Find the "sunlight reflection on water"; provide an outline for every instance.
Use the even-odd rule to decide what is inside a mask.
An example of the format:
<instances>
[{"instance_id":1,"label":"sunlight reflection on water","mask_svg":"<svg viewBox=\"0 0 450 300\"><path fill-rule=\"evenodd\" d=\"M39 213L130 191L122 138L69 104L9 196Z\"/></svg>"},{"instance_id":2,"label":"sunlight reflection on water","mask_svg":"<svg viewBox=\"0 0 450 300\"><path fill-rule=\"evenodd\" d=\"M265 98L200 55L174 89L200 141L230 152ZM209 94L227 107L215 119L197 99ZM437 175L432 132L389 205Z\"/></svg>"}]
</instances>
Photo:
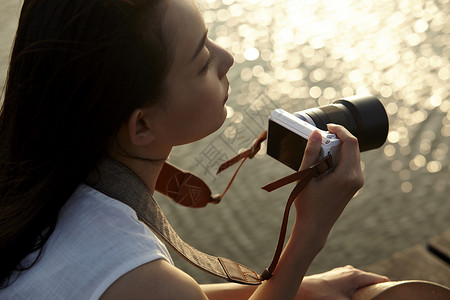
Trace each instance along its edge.
<instances>
[{"instance_id":1,"label":"sunlight reflection on water","mask_svg":"<svg viewBox=\"0 0 450 300\"><path fill-rule=\"evenodd\" d=\"M432 1L401 0L393 1L312 0L308 1L287 1L207 0L198 2L210 31L210 37L233 53L239 77L231 84L233 88L228 118L232 123L244 126L242 110L263 93L275 106L291 111L327 104L338 98L363 93L373 93L384 103L390 119L390 131L387 142L383 147L384 159L392 161L392 171L398 172L401 179L401 190L406 193L412 191L412 184L404 174L423 169L430 173L449 171L448 138L450 134L450 101L449 96L450 62L450 24L449 20L450 6L448 0ZM429 130L422 133L417 147L411 144L417 130L429 119L432 113L434 122L439 122L438 131ZM235 137L237 130L225 129L226 137ZM410 156L409 162L404 161Z\"/></svg>"}]
</instances>

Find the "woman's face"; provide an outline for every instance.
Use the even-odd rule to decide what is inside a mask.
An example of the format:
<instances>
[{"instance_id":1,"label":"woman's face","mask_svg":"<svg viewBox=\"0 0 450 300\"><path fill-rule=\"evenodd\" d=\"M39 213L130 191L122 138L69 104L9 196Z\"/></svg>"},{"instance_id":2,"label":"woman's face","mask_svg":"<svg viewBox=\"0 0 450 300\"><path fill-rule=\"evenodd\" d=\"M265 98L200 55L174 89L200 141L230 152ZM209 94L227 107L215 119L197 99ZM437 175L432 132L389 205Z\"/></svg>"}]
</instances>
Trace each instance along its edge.
<instances>
[{"instance_id":1,"label":"woman's face","mask_svg":"<svg viewBox=\"0 0 450 300\"><path fill-rule=\"evenodd\" d=\"M202 138L217 130L223 123L226 117L226 110L225 103L228 97L229 82L226 75L233 62L231 54L207 38L207 30L202 16L193 0L168 0L169 4L166 13L165 25L170 34L168 38L174 58L165 82L164 93L164 104L157 108L159 110L151 124L156 136L165 139L166 145L178 145L188 143Z\"/></svg>"}]
</instances>

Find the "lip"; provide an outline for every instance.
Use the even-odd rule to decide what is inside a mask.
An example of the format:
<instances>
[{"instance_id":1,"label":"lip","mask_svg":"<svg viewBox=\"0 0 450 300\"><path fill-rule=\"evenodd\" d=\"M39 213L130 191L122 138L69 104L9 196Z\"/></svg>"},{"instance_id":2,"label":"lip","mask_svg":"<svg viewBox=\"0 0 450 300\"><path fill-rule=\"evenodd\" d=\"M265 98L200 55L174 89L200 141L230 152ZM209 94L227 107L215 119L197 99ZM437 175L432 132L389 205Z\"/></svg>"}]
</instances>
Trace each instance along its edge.
<instances>
[{"instance_id":1,"label":"lip","mask_svg":"<svg viewBox=\"0 0 450 300\"><path fill-rule=\"evenodd\" d=\"M226 93L223 103L224 105L227 101L229 96L229 84L227 80L227 83Z\"/></svg>"}]
</instances>

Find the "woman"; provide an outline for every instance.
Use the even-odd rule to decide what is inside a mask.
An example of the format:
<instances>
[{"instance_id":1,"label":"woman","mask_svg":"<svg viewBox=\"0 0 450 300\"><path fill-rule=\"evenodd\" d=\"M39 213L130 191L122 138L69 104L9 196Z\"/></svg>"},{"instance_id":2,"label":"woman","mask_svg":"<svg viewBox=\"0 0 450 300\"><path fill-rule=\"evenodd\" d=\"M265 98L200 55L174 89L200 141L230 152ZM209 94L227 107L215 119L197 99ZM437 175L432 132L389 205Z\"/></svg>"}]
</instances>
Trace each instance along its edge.
<instances>
[{"instance_id":1,"label":"woman","mask_svg":"<svg viewBox=\"0 0 450 300\"><path fill-rule=\"evenodd\" d=\"M226 75L233 62L230 54L207 38L207 28L193 0L24 0L11 60L0 122L0 135L4 146L1 153L0 186L1 282L0 298L83 298L222 299L280 299L334 297L347 300L358 287L387 280L383 277L347 267L303 279L308 266L323 246L333 225L350 199L363 183L357 140L340 126L330 125L328 129L342 140L342 157L335 171L311 182L295 202L297 217L291 236L272 278L258 287L233 284L200 285L192 278L174 266L166 249L150 230L140 223L131 208L82 183L103 157L110 157L132 170L152 194L160 171L173 146L198 140L217 130L225 120L229 84ZM310 138L302 165L305 169L317 160L321 136L315 133ZM336 196L330 200L326 191L332 185Z\"/></svg>"}]
</instances>

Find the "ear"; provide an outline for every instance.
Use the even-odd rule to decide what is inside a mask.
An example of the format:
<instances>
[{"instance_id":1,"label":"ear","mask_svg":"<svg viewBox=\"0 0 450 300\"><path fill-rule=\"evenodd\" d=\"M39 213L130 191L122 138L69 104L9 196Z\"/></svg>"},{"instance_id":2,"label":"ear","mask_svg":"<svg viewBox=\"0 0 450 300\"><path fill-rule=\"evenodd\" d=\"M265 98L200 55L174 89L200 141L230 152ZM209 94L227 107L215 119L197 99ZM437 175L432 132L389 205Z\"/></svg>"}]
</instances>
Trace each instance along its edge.
<instances>
[{"instance_id":1,"label":"ear","mask_svg":"<svg viewBox=\"0 0 450 300\"><path fill-rule=\"evenodd\" d=\"M128 120L127 125L128 133L130 141L133 145L140 146L147 145L151 143L155 140L155 136L151 129L150 123L147 118L147 114L145 110L140 108L133 111Z\"/></svg>"}]
</instances>

